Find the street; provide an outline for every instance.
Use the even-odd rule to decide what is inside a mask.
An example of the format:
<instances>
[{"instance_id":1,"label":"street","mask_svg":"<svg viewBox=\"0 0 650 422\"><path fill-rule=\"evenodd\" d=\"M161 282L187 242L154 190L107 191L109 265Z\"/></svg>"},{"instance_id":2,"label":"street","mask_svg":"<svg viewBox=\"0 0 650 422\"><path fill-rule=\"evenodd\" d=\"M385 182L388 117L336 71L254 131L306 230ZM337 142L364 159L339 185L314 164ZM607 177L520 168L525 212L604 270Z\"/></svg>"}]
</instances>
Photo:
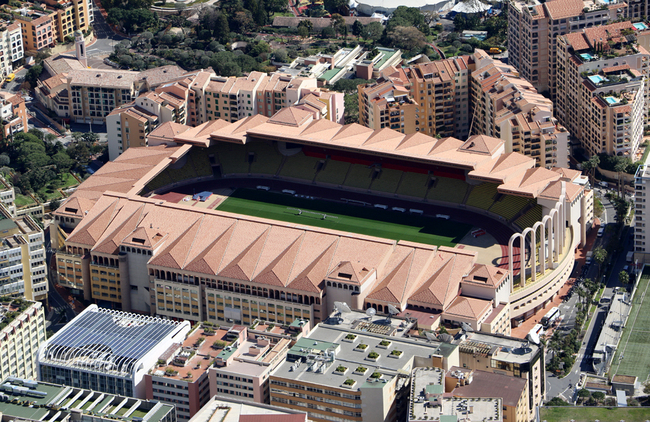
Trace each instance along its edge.
<instances>
[{"instance_id":1,"label":"street","mask_svg":"<svg viewBox=\"0 0 650 422\"><path fill-rule=\"evenodd\" d=\"M546 378L547 382L547 398L550 399L557 396L571 402L576 400L577 387L582 373L593 373L592 354L600 334L600 328L604 322L607 315L608 307L599 304L586 332L580 349L577 355L574 366L569 374L561 379L547 372ZM609 257L608 263L604 264L605 267L611 266L610 276L606 281L606 286L603 293L603 297L612 297L615 287L623 287L618 279L618 275L627 263L625 262L627 252L633 249L633 240L629 235L630 227L624 227L622 237L626 239L624 250L614 257ZM564 317L562 323L557 329L567 333L574 328L577 310L576 305L579 299L577 294L572 294L570 299L559 306L561 313ZM606 190L595 189L597 195L605 208L601 219L604 228L607 223L614 224L616 212L613 206L605 197ZM592 263L582 278L596 280L598 273L598 267L597 263ZM603 245L607 245L613 235L611 231L606 230L602 238L597 238L594 248ZM582 268L575 267L572 277L577 278L581 276Z\"/></svg>"}]
</instances>

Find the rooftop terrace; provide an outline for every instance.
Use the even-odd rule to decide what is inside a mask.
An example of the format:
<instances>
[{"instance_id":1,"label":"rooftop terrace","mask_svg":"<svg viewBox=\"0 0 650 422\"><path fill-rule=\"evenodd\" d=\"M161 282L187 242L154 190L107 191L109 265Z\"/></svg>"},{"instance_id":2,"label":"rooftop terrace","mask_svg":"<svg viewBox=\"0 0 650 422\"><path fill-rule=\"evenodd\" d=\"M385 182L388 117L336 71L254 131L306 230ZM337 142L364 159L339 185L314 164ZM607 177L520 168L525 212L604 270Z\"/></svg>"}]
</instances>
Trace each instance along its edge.
<instances>
[{"instance_id":1,"label":"rooftop terrace","mask_svg":"<svg viewBox=\"0 0 650 422\"><path fill-rule=\"evenodd\" d=\"M144 419L150 422L158 422L162 420L173 410L173 406L151 401L112 395L93 391L35 381L25 380L10 377L0 385L0 413L6 417L34 421L62 422L70 420L70 409L77 409L86 415L90 415L102 419L112 419L122 421L139 421Z\"/></svg>"}]
</instances>

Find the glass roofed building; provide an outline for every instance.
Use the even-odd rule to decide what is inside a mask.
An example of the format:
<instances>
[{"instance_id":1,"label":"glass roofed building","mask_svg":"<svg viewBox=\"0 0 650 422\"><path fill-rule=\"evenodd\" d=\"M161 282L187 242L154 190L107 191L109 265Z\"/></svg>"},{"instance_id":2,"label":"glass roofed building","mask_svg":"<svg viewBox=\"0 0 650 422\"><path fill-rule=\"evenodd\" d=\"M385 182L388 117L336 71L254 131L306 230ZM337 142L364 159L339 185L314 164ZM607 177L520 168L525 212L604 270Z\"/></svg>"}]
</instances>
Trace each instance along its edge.
<instances>
[{"instance_id":1,"label":"glass roofed building","mask_svg":"<svg viewBox=\"0 0 650 422\"><path fill-rule=\"evenodd\" d=\"M110 310L91 305L47 341L39 350L37 360L39 380L114 394L145 398L144 375L154 365L161 354L175 343L182 343L191 326L187 321L179 322L148 316Z\"/></svg>"}]
</instances>

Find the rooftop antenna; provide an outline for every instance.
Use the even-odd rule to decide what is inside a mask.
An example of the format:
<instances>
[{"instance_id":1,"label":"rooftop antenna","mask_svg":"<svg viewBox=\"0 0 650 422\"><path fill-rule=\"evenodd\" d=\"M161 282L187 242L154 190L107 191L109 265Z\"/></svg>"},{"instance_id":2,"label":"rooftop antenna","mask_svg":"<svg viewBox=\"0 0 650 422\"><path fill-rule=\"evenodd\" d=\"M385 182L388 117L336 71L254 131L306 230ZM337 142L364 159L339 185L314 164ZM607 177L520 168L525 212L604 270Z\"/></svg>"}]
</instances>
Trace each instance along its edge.
<instances>
[{"instance_id":1,"label":"rooftop antenna","mask_svg":"<svg viewBox=\"0 0 650 422\"><path fill-rule=\"evenodd\" d=\"M366 314L369 318L370 322L371 322L374 315L376 315L376 309L372 307L371 307L366 310Z\"/></svg>"},{"instance_id":2,"label":"rooftop antenna","mask_svg":"<svg viewBox=\"0 0 650 422\"><path fill-rule=\"evenodd\" d=\"M395 315L399 314L400 312L396 307L390 304L387 305L388 313L387 321L390 323L392 316Z\"/></svg>"}]
</instances>

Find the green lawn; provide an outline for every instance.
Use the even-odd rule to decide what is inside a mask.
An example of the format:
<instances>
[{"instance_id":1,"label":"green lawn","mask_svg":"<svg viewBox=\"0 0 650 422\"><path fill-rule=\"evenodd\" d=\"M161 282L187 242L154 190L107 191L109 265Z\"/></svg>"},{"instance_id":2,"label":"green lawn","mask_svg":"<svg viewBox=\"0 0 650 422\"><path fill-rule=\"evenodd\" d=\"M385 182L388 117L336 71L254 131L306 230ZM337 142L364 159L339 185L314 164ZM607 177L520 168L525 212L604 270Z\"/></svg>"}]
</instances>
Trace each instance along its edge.
<instances>
[{"instance_id":1,"label":"green lawn","mask_svg":"<svg viewBox=\"0 0 650 422\"><path fill-rule=\"evenodd\" d=\"M455 246L472 227L468 224L418 216L373 208L348 205L319 200L313 200L258 190L239 189L218 207L218 210L331 229L397 240L404 240L440 246ZM323 220L321 215L310 214L310 212L327 214L327 218ZM299 216L298 209L303 211Z\"/></svg>"},{"instance_id":2,"label":"green lawn","mask_svg":"<svg viewBox=\"0 0 650 422\"><path fill-rule=\"evenodd\" d=\"M650 300L645 300L650 280L650 268L645 268L641 277L634 297L632 309L629 316L619 343L616 354L612 362L611 373L614 374L637 376L639 381L645 382L650 372L650 354L646 352L650 346L650 306ZM619 362L619 356L623 353L623 360Z\"/></svg>"},{"instance_id":3,"label":"green lawn","mask_svg":"<svg viewBox=\"0 0 650 422\"><path fill-rule=\"evenodd\" d=\"M28 205L35 204L34 200L30 197L25 195L20 194L16 194L15 203L16 207L21 208Z\"/></svg>"},{"instance_id":4,"label":"green lawn","mask_svg":"<svg viewBox=\"0 0 650 422\"><path fill-rule=\"evenodd\" d=\"M79 183L75 177L70 173L65 173L63 176L62 174L63 184L57 183L57 187L60 188L64 189L73 186L78 185Z\"/></svg>"},{"instance_id":5,"label":"green lawn","mask_svg":"<svg viewBox=\"0 0 650 422\"><path fill-rule=\"evenodd\" d=\"M618 422L622 420L629 421L644 421L650 419L650 407L644 407L610 408L602 407L540 407L540 420L550 422L568 422L572 420L576 422L593 422L598 419L601 422Z\"/></svg>"}]
</instances>

